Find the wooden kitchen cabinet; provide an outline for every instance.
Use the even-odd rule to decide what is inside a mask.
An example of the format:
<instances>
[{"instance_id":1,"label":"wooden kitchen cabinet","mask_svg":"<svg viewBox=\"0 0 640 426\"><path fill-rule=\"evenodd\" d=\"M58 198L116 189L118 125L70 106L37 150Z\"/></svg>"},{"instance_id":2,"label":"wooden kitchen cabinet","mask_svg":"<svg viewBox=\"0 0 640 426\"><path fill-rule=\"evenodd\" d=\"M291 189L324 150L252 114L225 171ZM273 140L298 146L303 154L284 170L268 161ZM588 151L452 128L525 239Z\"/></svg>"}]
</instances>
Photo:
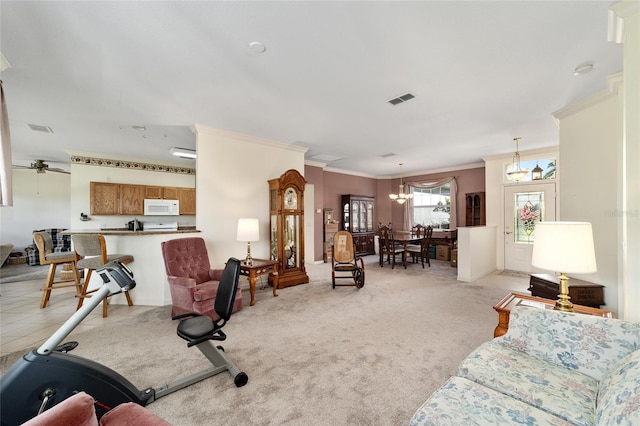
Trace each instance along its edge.
<instances>
[{"instance_id":1,"label":"wooden kitchen cabinet","mask_svg":"<svg viewBox=\"0 0 640 426\"><path fill-rule=\"evenodd\" d=\"M115 215L119 214L119 184L114 183L96 182L90 182L90 215Z\"/></svg>"},{"instance_id":2,"label":"wooden kitchen cabinet","mask_svg":"<svg viewBox=\"0 0 640 426\"><path fill-rule=\"evenodd\" d=\"M148 186L145 186L144 193L144 199L170 199L175 200L179 199L178 192L178 187Z\"/></svg>"},{"instance_id":3,"label":"wooden kitchen cabinet","mask_svg":"<svg viewBox=\"0 0 640 426\"><path fill-rule=\"evenodd\" d=\"M177 198L179 201L179 215L196 215L196 192L195 188L177 188L178 197Z\"/></svg>"},{"instance_id":4,"label":"wooden kitchen cabinet","mask_svg":"<svg viewBox=\"0 0 640 426\"><path fill-rule=\"evenodd\" d=\"M180 215L196 215L196 193L195 188L152 186L133 184L122 184L107 182L90 182L90 215L144 215L144 199L176 199L180 201Z\"/></svg>"},{"instance_id":5,"label":"wooden kitchen cabinet","mask_svg":"<svg viewBox=\"0 0 640 426\"><path fill-rule=\"evenodd\" d=\"M119 193L120 205L119 214L124 215L144 215L144 203L145 187L141 185L120 184Z\"/></svg>"}]
</instances>

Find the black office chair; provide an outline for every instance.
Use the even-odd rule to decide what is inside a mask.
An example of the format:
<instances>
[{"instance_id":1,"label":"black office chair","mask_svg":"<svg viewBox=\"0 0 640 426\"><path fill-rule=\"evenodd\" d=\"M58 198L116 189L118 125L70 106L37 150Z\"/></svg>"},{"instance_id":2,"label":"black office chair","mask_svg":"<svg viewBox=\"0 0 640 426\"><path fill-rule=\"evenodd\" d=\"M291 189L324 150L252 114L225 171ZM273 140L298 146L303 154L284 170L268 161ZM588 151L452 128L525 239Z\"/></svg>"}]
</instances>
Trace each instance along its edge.
<instances>
[{"instance_id":1,"label":"black office chair","mask_svg":"<svg viewBox=\"0 0 640 426\"><path fill-rule=\"evenodd\" d=\"M239 281L240 261L234 258L229 258L222 273L215 300L214 309L220 318L214 321L211 317L193 313L181 314L171 319L181 319L177 329L177 334L188 342L187 347L196 346L214 366L181 380L175 383L156 391L156 398L225 371L229 371L232 376L237 387L243 386L249 381L246 373L240 371L227 357L222 346L215 346L210 340L222 341L226 339L225 333L221 330L227 322L231 316Z\"/></svg>"}]
</instances>

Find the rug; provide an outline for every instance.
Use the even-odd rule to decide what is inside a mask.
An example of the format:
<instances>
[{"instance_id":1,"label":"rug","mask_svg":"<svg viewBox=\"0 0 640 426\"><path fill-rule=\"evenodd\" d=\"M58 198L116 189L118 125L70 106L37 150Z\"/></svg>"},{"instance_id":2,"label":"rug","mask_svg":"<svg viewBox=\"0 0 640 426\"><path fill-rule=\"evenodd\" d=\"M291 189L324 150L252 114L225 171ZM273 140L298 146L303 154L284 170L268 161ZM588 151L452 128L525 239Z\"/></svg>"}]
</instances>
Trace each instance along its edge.
<instances>
[{"instance_id":1,"label":"rug","mask_svg":"<svg viewBox=\"0 0 640 426\"><path fill-rule=\"evenodd\" d=\"M504 296L505 290L458 282L449 263L433 261L431 269L412 264L408 269L379 267L375 261L366 264L366 284L360 291L354 287L331 288L331 269L329 264L310 266L310 283L279 290L279 297L272 297L269 288L257 293L255 306L247 306L233 315L224 330L228 337L222 344L228 357L250 378L246 386L237 389L231 376L225 372L163 397L148 406L151 411L175 425L237 424L246 425L405 425L423 401L453 374L459 362L481 343L492 338L498 317L491 307ZM126 377L139 389L160 386L208 367L209 363L197 348L187 348L186 343L176 335L176 323L171 320L168 305L106 323L103 327L70 335L66 340L76 340L81 344L71 353L102 363ZM0 358L0 371L4 372L24 351Z\"/></svg>"},{"instance_id":2,"label":"rug","mask_svg":"<svg viewBox=\"0 0 640 426\"><path fill-rule=\"evenodd\" d=\"M23 264L17 264L13 265L9 264L5 264L0 270L0 284L22 281L27 281L40 279L44 280L47 276L49 269L49 265L33 265ZM58 268L60 271L61 267Z\"/></svg>"}]
</instances>

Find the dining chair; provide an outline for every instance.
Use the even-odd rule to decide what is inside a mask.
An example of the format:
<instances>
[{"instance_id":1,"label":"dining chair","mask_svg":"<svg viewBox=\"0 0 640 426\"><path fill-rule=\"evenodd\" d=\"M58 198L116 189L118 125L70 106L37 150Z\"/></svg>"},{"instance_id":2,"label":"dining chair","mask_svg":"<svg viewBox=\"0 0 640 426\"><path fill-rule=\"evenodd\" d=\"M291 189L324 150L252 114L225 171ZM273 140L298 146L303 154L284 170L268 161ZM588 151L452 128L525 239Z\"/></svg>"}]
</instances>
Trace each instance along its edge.
<instances>
[{"instance_id":1,"label":"dining chair","mask_svg":"<svg viewBox=\"0 0 640 426\"><path fill-rule=\"evenodd\" d=\"M426 227L421 224L417 224L413 226L411 230L412 235L418 238L422 237L425 231Z\"/></svg>"},{"instance_id":2,"label":"dining chair","mask_svg":"<svg viewBox=\"0 0 640 426\"><path fill-rule=\"evenodd\" d=\"M99 289L88 290L91 276L93 271L110 262L117 260L125 264L131 263L134 259L132 255L124 254L107 254L106 242L104 236L99 234L72 234L72 243L76 256L78 269L87 269L81 291L78 295L79 300L77 305L77 309L81 308L85 298L91 297L91 294ZM103 299L103 317L108 317L108 298ZM128 291L124 291L128 306L134 306Z\"/></svg>"},{"instance_id":3,"label":"dining chair","mask_svg":"<svg viewBox=\"0 0 640 426\"><path fill-rule=\"evenodd\" d=\"M392 269L394 269L398 254L401 256L401 261L402 263L402 258L405 252L404 245L396 244L393 237L393 233L389 227L383 226L378 229L379 243L379 263L381 267L383 267L386 255L386 261L392 265Z\"/></svg>"},{"instance_id":4,"label":"dining chair","mask_svg":"<svg viewBox=\"0 0 640 426\"><path fill-rule=\"evenodd\" d=\"M417 258L420 257L422 263L422 267L424 268L425 260L430 268L430 256L429 251L433 232L433 228L430 226L424 227L424 231L420 240L420 244L413 244L407 245L406 251L412 255L413 261L415 263L417 262Z\"/></svg>"},{"instance_id":5,"label":"dining chair","mask_svg":"<svg viewBox=\"0 0 640 426\"><path fill-rule=\"evenodd\" d=\"M40 308L45 308L50 298L51 292L54 289L63 288L72 286L76 288L76 294L80 294L81 288L80 281L79 281L75 255L73 251L59 252L54 252L53 249L54 244L51 235L45 231L38 231L33 233L34 240L39 251L40 264L44 265L49 264L50 266L45 285L42 289L43 293L41 301ZM64 280L55 281L56 266L66 264L71 265L71 271L74 277L70 280Z\"/></svg>"}]
</instances>

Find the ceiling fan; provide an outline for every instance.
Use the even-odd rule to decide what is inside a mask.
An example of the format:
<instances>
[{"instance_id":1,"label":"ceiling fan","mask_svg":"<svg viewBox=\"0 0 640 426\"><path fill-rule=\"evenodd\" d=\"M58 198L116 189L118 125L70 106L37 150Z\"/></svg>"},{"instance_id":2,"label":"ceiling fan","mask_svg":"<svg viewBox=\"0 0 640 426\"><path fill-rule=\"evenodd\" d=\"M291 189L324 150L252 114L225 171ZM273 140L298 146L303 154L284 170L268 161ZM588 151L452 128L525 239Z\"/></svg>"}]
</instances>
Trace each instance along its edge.
<instances>
[{"instance_id":1,"label":"ceiling fan","mask_svg":"<svg viewBox=\"0 0 640 426\"><path fill-rule=\"evenodd\" d=\"M67 174L71 173L61 168L53 168L49 167L49 165L45 163L45 160L36 160L29 166L25 166L13 165L14 168L21 169L32 169L37 171L37 173L53 172Z\"/></svg>"}]
</instances>

